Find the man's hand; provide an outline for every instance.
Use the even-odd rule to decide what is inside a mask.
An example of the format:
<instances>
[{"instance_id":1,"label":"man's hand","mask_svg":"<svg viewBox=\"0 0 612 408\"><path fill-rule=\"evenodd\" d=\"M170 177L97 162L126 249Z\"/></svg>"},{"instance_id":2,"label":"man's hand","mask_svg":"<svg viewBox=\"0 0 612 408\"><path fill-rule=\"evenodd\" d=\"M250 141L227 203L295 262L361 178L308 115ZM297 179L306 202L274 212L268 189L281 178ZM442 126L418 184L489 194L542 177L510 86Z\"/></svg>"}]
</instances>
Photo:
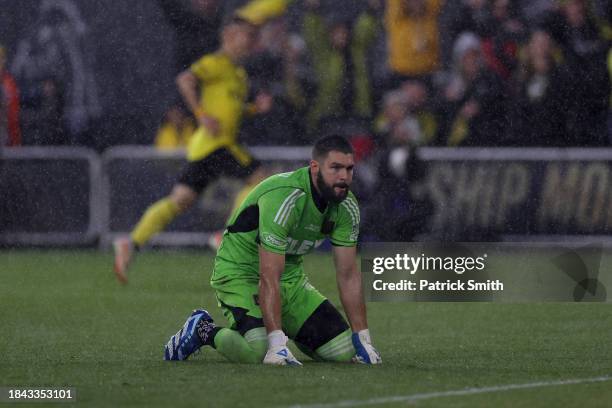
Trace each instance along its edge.
<instances>
[{"instance_id":1,"label":"man's hand","mask_svg":"<svg viewBox=\"0 0 612 408\"><path fill-rule=\"evenodd\" d=\"M276 330L268 334L268 350L263 361L264 364L279 365L302 366L302 365L293 355L286 344L288 339L281 330Z\"/></svg>"},{"instance_id":2,"label":"man's hand","mask_svg":"<svg viewBox=\"0 0 612 408\"><path fill-rule=\"evenodd\" d=\"M274 103L274 99L272 95L267 91L260 91L255 98L254 104L256 109L256 113L263 114L267 113L271 110Z\"/></svg>"},{"instance_id":3,"label":"man's hand","mask_svg":"<svg viewBox=\"0 0 612 408\"><path fill-rule=\"evenodd\" d=\"M353 357L353 361L357 363L368 364L381 364L382 360L377 350L372 346L369 331L367 328L358 332L352 334L352 341L357 354Z\"/></svg>"},{"instance_id":4,"label":"man's hand","mask_svg":"<svg viewBox=\"0 0 612 408\"><path fill-rule=\"evenodd\" d=\"M264 364L279 365L302 366L302 365L292 354L288 347L284 346L285 347L277 347L270 350L269 348L263 361Z\"/></svg>"}]
</instances>

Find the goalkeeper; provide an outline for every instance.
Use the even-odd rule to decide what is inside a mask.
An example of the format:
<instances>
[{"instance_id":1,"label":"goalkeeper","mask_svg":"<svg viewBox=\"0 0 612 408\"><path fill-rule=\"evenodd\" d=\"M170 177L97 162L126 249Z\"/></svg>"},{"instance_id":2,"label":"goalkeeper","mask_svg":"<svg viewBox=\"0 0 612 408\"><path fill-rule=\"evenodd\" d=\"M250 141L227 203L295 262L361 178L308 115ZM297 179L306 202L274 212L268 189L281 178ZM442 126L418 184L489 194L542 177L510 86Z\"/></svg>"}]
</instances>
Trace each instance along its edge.
<instances>
[{"instance_id":1,"label":"goalkeeper","mask_svg":"<svg viewBox=\"0 0 612 408\"><path fill-rule=\"evenodd\" d=\"M301 365L287 346L288 337L292 339L298 348L315 360L342 362L351 361L374 364L382 361L371 343L361 285L361 276L356 265L356 252L360 215L355 197L349 190L352 181L354 164L352 147L344 137L328 136L318 140L314 147L309 167L269 177L252 190L230 219L215 261L211 282L224 315L229 321L229 329L216 326L208 312L195 309L179 332L172 336L165 347L165 360L185 360L202 346L211 346L231 361L285 365ZM317 242L326 238L331 240L340 298L351 327L335 307L310 284L303 270L303 256L313 250Z\"/></svg>"}]
</instances>

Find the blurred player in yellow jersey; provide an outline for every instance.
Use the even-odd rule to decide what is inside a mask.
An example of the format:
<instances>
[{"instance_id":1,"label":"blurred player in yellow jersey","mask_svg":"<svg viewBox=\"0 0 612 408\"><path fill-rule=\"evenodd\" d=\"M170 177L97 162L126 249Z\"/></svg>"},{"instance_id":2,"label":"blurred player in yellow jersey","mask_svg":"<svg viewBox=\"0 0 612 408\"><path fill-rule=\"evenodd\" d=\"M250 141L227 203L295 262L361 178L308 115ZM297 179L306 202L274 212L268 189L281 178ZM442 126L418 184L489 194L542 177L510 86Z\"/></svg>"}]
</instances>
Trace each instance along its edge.
<instances>
[{"instance_id":1,"label":"blurred player in yellow jersey","mask_svg":"<svg viewBox=\"0 0 612 408\"><path fill-rule=\"evenodd\" d=\"M239 63L252 49L257 33L257 26L238 15L234 17L224 25L221 35L221 48L215 53L206 55L196 62L188 69L178 75L176 82L179 90L187 106L197 119L199 125L187 147L187 156L188 162L169 195L153 204L145 212L129 237L118 238L113 244L115 253L114 271L120 282L127 283L127 269L132 259L134 250L146 244L152 236L161 231L177 216L191 207L204 189L214 180L223 175L245 179L247 185L253 186L265 177L257 161L241 146L237 143L237 136L243 112L246 108L247 86L247 75Z\"/></svg>"}]
</instances>

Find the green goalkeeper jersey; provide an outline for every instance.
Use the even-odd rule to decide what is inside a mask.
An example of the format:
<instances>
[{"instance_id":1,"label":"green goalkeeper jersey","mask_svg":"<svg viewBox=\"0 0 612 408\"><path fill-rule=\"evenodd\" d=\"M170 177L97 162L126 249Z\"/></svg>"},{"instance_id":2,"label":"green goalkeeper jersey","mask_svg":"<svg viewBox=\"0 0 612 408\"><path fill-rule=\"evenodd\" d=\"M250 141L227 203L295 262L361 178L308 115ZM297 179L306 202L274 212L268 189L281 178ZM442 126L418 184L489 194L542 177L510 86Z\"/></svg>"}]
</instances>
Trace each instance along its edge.
<instances>
[{"instance_id":1,"label":"green goalkeeper jersey","mask_svg":"<svg viewBox=\"0 0 612 408\"><path fill-rule=\"evenodd\" d=\"M259 245L268 251L285 255L285 268L281 280L292 280L303 273L301 268L304 255L312 251L319 241L329 238L334 246L355 246L358 240L360 213L355 196L350 192L345 200L340 203L322 203L318 194L312 185L309 168L305 167L292 172L277 174L266 179L251 191L237 210L232 214L216 257L212 282L219 283L238 277L259 280Z\"/></svg>"}]
</instances>

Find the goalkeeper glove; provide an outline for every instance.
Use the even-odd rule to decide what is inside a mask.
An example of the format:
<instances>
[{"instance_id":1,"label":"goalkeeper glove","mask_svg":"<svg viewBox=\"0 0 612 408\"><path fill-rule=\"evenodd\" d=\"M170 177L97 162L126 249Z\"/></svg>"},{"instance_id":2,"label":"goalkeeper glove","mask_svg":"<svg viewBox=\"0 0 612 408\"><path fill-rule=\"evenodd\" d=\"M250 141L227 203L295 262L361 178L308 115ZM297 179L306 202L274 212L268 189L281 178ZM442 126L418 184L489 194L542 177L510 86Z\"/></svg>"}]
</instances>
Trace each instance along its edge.
<instances>
[{"instance_id":1,"label":"goalkeeper glove","mask_svg":"<svg viewBox=\"0 0 612 408\"><path fill-rule=\"evenodd\" d=\"M365 364L381 364L382 360L377 350L372 346L369 331L367 328L356 333L352 333L352 340L354 347L356 351L356 355L353 358L353 362Z\"/></svg>"},{"instance_id":2,"label":"goalkeeper glove","mask_svg":"<svg viewBox=\"0 0 612 408\"><path fill-rule=\"evenodd\" d=\"M268 349L263 361L264 364L281 365L300 366L302 365L293 355L287 346L287 336L280 330L276 330L268 333Z\"/></svg>"}]
</instances>

